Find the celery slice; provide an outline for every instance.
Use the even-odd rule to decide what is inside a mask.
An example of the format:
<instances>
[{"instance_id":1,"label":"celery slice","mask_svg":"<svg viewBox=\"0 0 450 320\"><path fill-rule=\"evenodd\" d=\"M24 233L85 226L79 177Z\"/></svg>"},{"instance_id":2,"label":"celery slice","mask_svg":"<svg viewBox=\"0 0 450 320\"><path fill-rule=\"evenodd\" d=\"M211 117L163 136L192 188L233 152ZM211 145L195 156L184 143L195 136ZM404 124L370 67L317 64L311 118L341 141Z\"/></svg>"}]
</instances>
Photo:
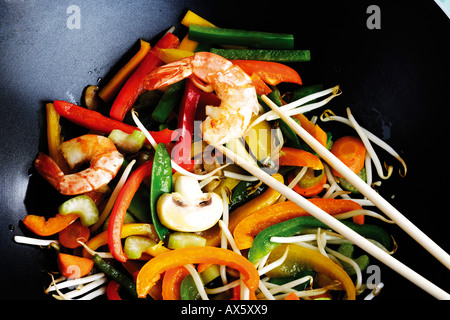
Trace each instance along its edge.
<instances>
[{"instance_id":1,"label":"celery slice","mask_svg":"<svg viewBox=\"0 0 450 320\"><path fill-rule=\"evenodd\" d=\"M205 246L206 242L206 239L200 236L193 233L185 232L174 232L169 236L168 243L168 248L171 249L178 249L188 247L201 246Z\"/></svg>"},{"instance_id":2,"label":"celery slice","mask_svg":"<svg viewBox=\"0 0 450 320\"><path fill-rule=\"evenodd\" d=\"M138 130L134 130L131 134L126 133L118 129L113 129L108 137L117 147L121 152L128 153L135 153L140 150L143 146L145 142L145 136L142 132Z\"/></svg>"},{"instance_id":3,"label":"celery slice","mask_svg":"<svg viewBox=\"0 0 450 320\"><path fill-rule=\"evenodd\" d=\"M59 214L66 215L72 213L79 214L82 225L87 227L93 225L98 221L99 217L99 212L97 207L94 201L89 196L85 195L80 195L66 201L59 206Z\"/></svg>"}]
</instances>

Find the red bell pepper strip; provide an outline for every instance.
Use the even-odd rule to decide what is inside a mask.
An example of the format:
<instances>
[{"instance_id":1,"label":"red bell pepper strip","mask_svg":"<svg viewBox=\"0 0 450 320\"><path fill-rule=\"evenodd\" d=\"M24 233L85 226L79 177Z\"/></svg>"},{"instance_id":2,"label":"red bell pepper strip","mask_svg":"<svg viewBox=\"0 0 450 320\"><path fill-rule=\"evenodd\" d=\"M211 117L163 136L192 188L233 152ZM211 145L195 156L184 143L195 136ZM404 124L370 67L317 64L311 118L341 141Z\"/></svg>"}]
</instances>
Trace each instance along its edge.
<instances>
[{"instance_id":1,"label":"red bell pepper strip","mask_svg":"<svg viewBox=\"0 0 450 320\"><path fill-rule=\"evenodd\" d=\"M194 131L194 123L197 107L200 97L201 90L189 79L187 79L184 93L180 107L180 115L178 119L178 127L179 133L178 140L174 148L176 162L179 163L189 164L193 162L191 159L191 151L192 139Z\"/></svg>"},{"instance_id":2,"label":"red bell pepper strip","mask_svg":"<svg viewBox=\"0 0 450 320\"><path fill-rule=\"evenodd\" d=\"M110 111L110 117L121 122L123 120L126 114L131 108L140 94L142 94L145 90L144 81L148 73L164 63L154 54L157 49L168 49L177 47L179 44L179 39L171 33L168 33L157 42L157 43L147 54L144 59L134 73L130 77L120 91L113 104Z\"/></svg>"},{"instance_id":3,"label":"red bell pepper strip","mask_svg":"<svg viewBox=\"0 0 450 320\"><path fill-rule=\"evenodd\" d=\"M256 74L266 83L274 86L282 82L286 82L295 83L301 85L302 81L298 73L293 69L285 65L280 63L267 61L245 60L231 60L232 63L241 67L250 77L252 74Z\"/></svg>"},{"instance_id":4,"label":"red bell pepper strip","mask_svg":"<svg viewBox=\"0 0 450 320\"><path fill-rule=\"evenodd\" d=\"M118 292L120 288L120 284L114 280L111 280L108 284L106 291L108 300L122 300Z\"/></svg>"},{"instance_id":5,"label":"red bell pepper strip","mask_svg":"<svg viewBox=\"0 0 450 320\"><path fill-rule=\"evenodd\" d=\"M76 124L86 128L92 130L106 134L108 134L114 129L118 129L129 134L133 133L134 130L138 130L138 128L116 120L107 117L98 112L84 108L68 102L58 100L53 103L55 109L58 114ZM150 132L157 143L168 143L172 141L173 130L165 129L158 132Z\"/></svg>"},{"instance_id":6,"label":"red bell pepper strip","mask_svg":"<svg viewBox=\"0 0 450 320\"><path fill-rule=\"evenodd\" d=\"M115 259L121 262L126 262L127 258L122 249L121 237L123 224L127 210L135 194L141 183L145 178L150 176L152 171L153 160L149 160L140 166L131 174L119 193L114 206L111 212L108 227L108 246Z\"/></svg>"}]
</instances>

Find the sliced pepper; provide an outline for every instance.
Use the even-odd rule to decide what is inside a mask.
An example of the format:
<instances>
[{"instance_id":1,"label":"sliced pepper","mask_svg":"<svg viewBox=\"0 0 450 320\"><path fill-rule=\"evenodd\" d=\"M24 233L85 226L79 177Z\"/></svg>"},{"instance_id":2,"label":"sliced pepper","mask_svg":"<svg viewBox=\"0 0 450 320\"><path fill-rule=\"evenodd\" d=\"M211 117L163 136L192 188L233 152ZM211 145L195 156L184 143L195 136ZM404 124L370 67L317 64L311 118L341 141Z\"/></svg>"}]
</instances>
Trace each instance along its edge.
<instances>
[{"instance_id":1,"label":"sliced pepper","mask_svg":"<svg viewBox=\"0 0 450 320\"><path fill-rule=\"evenodd\" d=\"M315 170L323 170L324 168L322 161L318 157L313 154L303 150L287 147L283 147L280 152L279 163L280 166L288 166L309 167Z\"/></svg>"},{"instance_id":2,"label":"sliced pepper","mask_svg":"<svg viewBox=\"0 0 450 320\"><path fill-rule=\"evenodd\" d=\"M248 259L253 263L258 261L280 244L270 241L271 237L277 236L284 237L292 236L300 233L306 228L320 228L329 229L328 226L316 218L311 216L302 216L278 223L264 229L256 236L248 253ZM385 247L389 249L391 246L391 239L385 230L378 226L366 224L362 225L354 224L356 223L341 220L342 223L356 232L363 236L377 241Z\"/></svg>"},{"instance_id":3,"label":"sliced pepper","mask_svg":"<svg viewBox=\"0 0 450 320\"><path fill-rule=\"evenodd\" d=\"M138 275L136 285L138 297L145 298L150 290L159 279L162 273L173 268L195 263L208 263L224 265L237 270L244 276L244 282L252 294L257 289L259 284L259 276L258 272L252 263L241 255L230 250L214 247L206 246L204 247L189 247L171 251L160 255L150 260L143 266Z\"/></svg>"},{"instance_id":4,"label":"sliced pepper","mask_svg":"<svg viewBox=\"0 0 450 320\"><path fill-rule=\"evenodd\" d=\"M110 111L110 117L121 122L123 120L126 114L131 108L138 97L141 94L145 91L145 79L148 73L149 73L157 67L163 64L162 60L160 59L154 54L155 48L175 48L180 43L177 37L171 33L167 33L164 37L162 37L148 53L138 67L126 82L115 99Z\"/></svg>"},{"instance_id":5,"label":"sliced pepper","mask_svg":"<svg viewBox=\"0 0 450 320\"><path fill-rule=\"evenodd\" d=\"M266 32L219 28L215 27L190 24L189 27L189 39L200 42L203 42L211 44L247 46L255 48L280 49L293 49L294 45L294 38L292 34L276 33L270 33Z\"/></svg>"},{"instance_id":6,"label":"sliced pepper","mask_svg":"<svg viewBox=\"0 0 450 320\"><path fill-rule=\"evenodd\" d=\"M233 211L231 213L229 217L228 229L232 233L239 222L256 211L274 204L276 200L280 197L280 193L274 189L268 188L266 191L257 197L247 202ZM221 234L221 230L219 225L215 225L215 226L199 234L207 240L206 245L212 246L216 246L220 244ZM275 179L282 183L284 180L282 175L277 173L271 176L275 178Z\"/></svg>"},{"instance_id":7,"label":"sliced pepper","mask_svg":"<svg viewBox=\"0 0 450 320\"><path fill-rule=\"evenodd\" d=\"M263 49L233 49L211 48L210 51L219 55L229 60L248 60L269 61L281 63L307 62L311 60L311 54L310 50L285 50Z\"/></svg>"},{"instance_id":8,"label":"sliced pepper","mask_svg":"<svg viewBox=\"0 0 450 320\"><path fill-rule=\"evenodd\" d=\"M297 71L286 65L280 63L274 62L265 61L247 60L231 60L232 63L240 67L249 75L256 74L261 77L263 81L270 85L275 86L283 82L295 83L301 85L302 81Z\"/></svg>"},{"instance_id":9,"label":"sliced pepper","mask_svg":"<svg viewBox=\"0 0 450 320\"><path fill-rule=\"evenodd\" d=\"M153 164L153 159L146 162L137 168L129 177L127 181L122 188L117 198L111 213L108 228L108 245L110 251L116 259L122 262L124 262L128 259L122 250L121 235L122 233L123 223L128 207L141 183L145 178L151 175Z\"/></svg>"},{"instance_id":10,"label":"sliced pepper","mask_svg":"<svg viewBox=\"0 0 450 320\"><path fill-rule=\"evenodd\" d=\"M253 242L253 238L264 229L272 225L297 217L310 215L306 211L290 201L285 202L277 203L271 206L255 211L250 215L242 220L236 227L234 231L234 235L236 243L239 249L251 248ZM308 200L323 210L332 215L348 212L349 211L362 209L361 205L351 200L339 199L313 198Z\"/></svg>"},{"instance_id":11,"label":"sliced pepper","mask_svg":"<svg viewBox=\"0 0 450 320\"><path fill-rule=\"evenodd\" d=\"M181 284L184 278L190 274L188 270L184 266L180 266L167 270L164 274L162 285L162 292L163 300L181 300L181 296L180 291Z\"/></svg>"},{"instance_id":12,"label":"sliced pepper","mask_svg":"<svg viewBox=\"0 0 450 320\"><path fill-rule=\"evenodd\" d=\"M31 215L27 215L23 220L24 225L31 231L37 235L42 236L48 236L53 235L59 232L64 229L76 220L79 216L75 213L64 215L58 213L53 217L46 221L45 216Z\"/></svg>"},{"instance_id":13,"label":"sliced pepper","mask_svg":"<svg viewBox=\"0 0 450 320\"><path fill-rule=\"evenodd\" d=\"M128 63L123 66L113 78L109 81L107 85L102 88L98 94L98 95L103 101L108 102L118 93L120 89L130 76L136 69L148 53L150 49L150 43L140 39L140 48L138 52L130 59Z\"/></svg>"},{"instance_id":14,"label":"sliced pepper","mask_svg":"<svg viewBox=\"0 0 450 320\"><path fill-rule=\"evenodd\" d=\"M69 169L69 167L62 154L59 150L59 145L62 143L61 128L59 120L60 116L56 111L52 103L47 103L46 106L47 135L48 146L49 152L49 156L57 163L59 168L64 172L67 173Z\"/></svg>"},{"instance_id":15,"label":"sliced pepper","mask_svg":"<svg viewBox=\"0 0 450 320\"><path fill-rule=\"evenodd\" d=\"M152 224L146 223L132 223L128 224L124 224L122 228L121 238L126 238L130 236L137 235L144 236L153 241L158 241L158 237L154 228ZM86 244L87 247L94 251L100 247L108 244L108 229L98 234L90 239ZM83 257L91 257L90 253L84 248L82 253Z\"/></svg>"},{"instance_id":16,"label":"sliced pepper","mask_svg":"<svg viewBox=\"0 0 450 320\"><path fill-rule=\"evenodd\" d=\"M339 266L330 259L322 254L311 249L295 245L282 245L271 252L271 256L269 257L270 261L274 261L282 256L285 251L287 246L289 247L288 253L285 262L280 266L276 268L280 269L285 268L290 269L294 264L303 266L307 268L311 268L316 272L325 274L331 279L339 281L343 288L346 292L348 300L356 300L356 291L353 282L347 273ZM292 266L285 266L289 264Z\"/></svg>"},{"instance_id":17,"label":"sliced pepper","mask_svg":"<svg viewBox=\"0 0 450 320\"><path fill-rule=\"evenodd\" d=\"M157 202L160 196L165 193L170 193L172 190L172 175L171 158L164 144L158 144L155 151L151 175L150 198L150 208L152 217L152 221L156 231L161 241L165 241L169 231L160 221L156 208Z\"/></svg>"},{"instance_id":18,"label":"sliced pepper","mask_svg":"<svg viewBox=\"0 0 450 320\"><path fill-rule=\"evenodd\" d=\"M208 21L190 10L188 10L186 14L183 18L181 22L181 24L187 27L188 27L192 24L215 27L215 25L214 25ZM198 42L190 39L189 38L187 34L182 40L179 46L179 49L181 49L193 52L197 49L198 45Z\"/></svg>"},{"instance_id":19,"label":"sliced pepper","mask_svg":"<svg viewBox=\"0 0 450 320\"><path fill-rule=\"evenodd\" d=\"M78 106L69 102L57 100L53 104L55 109L58 114L74 123L90 130L106 134L110 134L114 129L118 129L126 133L130 134L139 129L138 128L116 120L103 116L101 113ZM168 143L172 141L173 130L165 129L158 132L150 132L150 133L157 143ZM148 140L146 143L149 144Z\"/></svg>"},{"instance_id":20,"label":"sliced pepper","mask_svg":"<svg viewBox=\"0 0 450 320\"><path fill-rule=\"evenodd\" d=\"M305 197L311 197L316 195L320 193L324 188L324 184L328 181L323 169L321 174L315 178L314 174L314 170L310 168L308 169L302 178L298 183L294 185L293 190L301 195ZM288 178L289 184L295 178L296 174L295 169L289 173ZM309 181L306 183L304 182Z\"/></svg>"},{"instance_id":21,"label":"sliced pepper","mask_svg":"<svg viewBox=\"0 0 450 320\"><path fill-rule=\"evenodd\" d=\"M325 147L327 146L327 136L326 132L322 130L319 126L319 125L315 124L308 119L302 114L292 116L299 121L302 127L303 128L309 133L319 142Z\"/></svg>"}]
</instances>

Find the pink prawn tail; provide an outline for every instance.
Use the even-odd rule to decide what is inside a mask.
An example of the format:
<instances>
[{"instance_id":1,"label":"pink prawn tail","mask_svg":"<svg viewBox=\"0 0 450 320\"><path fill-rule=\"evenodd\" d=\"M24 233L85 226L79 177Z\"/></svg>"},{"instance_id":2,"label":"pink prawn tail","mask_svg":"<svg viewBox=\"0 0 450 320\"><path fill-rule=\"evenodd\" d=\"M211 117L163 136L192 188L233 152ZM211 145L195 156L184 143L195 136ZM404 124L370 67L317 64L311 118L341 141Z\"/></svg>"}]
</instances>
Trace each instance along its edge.
<instances>
[{"instance_id":1,"label":"pink prawn tail","mask_svg":"<svg viewBox=\"0 0 450 320\"><path fill-rule=\"evenodd\" d=\"M170 85L180 81L192 75L193 73L193 67L192 63L193 59L193 55L173 62L162 66L157 68L148 74L144 80L144 86L146 90L152 90L160 88L164 86Z\"/></svg>"},{"instance_id":2,"label":"pink prawn tail","mask_svg":"<svg viewBox=\"0 0 450 320\"><path fill-rule=\"evenodd\" d=\"M45 154L39 152L39 154L35 161L35 167L39 174L51 184L55 189L59 191L60 180L65 175L61 170L57 164L52 158Z\"/></svg>"}]
</instances>

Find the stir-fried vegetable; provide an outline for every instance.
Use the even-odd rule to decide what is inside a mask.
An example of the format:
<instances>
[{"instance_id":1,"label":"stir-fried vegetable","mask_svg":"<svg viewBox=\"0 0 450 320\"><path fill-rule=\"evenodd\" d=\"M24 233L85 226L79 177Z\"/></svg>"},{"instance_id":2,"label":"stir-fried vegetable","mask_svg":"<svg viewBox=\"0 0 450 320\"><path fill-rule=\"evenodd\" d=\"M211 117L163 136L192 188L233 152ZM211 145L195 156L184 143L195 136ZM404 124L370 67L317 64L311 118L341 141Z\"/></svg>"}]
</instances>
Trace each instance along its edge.
<instances>
[{"instance_id":1,"label":"stir-fried vegetable","mask_svg":"<svg viewBox=\"0 0 450 320\"><path fill-rule=\"evenodd\" d=\"M40 164L39 172L51 183L78 168L69 168L60 151L62 139L59 116L93 132L112 146L110 151L126 157L117 177L106 170L101 176L107 182L102 188L70 198L59 204L59 212L47 221L43 216L29 215L23 219L24 225L36 235L56 239L16 238L18 242L39 245L50 245L58 250L57 264L63 278L77 278L77 284L89 283L83 290L97 289L88 298L104 294L112 301L128 297L173 300L221 299L275 299L284 300L345 298L353 301L363 290L361 271L368 266L370 257L359 253L355 246L275 189L251 174L252 170L238 163L230 164L218 145L224 145L253 165L267 172L277 181L307 198L313 204L339 219L346 226L388 250L396 249L390 236L380 225L365 223L364 215L380 216L363 208L368 202L304 142L288 124L290 117L311 135L369 183L373 181L370 159L374 159L374 151L366 141L376 141L396 157L396 153L370 134L368 139L349 111L349 122L357 132L354 136L339 137L334 141L334 131L326 132L310 112L328 103L341 93L338 86L323 90L323 85L304 85L300 74L290 66L290 62L306 62L311 59L310 50L293 50L293 34L272 33L219 28L189 10L182 22L186 32L181 44L171 29L151 49L149 42L140 39L141 49L104 87L91 88L88 101L103 101L96 111L59 100L47 105L48 145L50 156L60 170ZM57 299L70 299L80 293L66 292L67 285L53 280L52 291L57 290ZM105 167L96 164L110 161L108 152L101 157L91 156L91 168L97 173ZM271 101L290 116L282 119L270 109ZM89 152L80 146L71 160L76 163ZM339 119L327 110L319 119L326 121ZM207 145L219 135L221 143ZM226 45L243 46L247 48L230 48Z\"/></svg>"}]
</instances>

